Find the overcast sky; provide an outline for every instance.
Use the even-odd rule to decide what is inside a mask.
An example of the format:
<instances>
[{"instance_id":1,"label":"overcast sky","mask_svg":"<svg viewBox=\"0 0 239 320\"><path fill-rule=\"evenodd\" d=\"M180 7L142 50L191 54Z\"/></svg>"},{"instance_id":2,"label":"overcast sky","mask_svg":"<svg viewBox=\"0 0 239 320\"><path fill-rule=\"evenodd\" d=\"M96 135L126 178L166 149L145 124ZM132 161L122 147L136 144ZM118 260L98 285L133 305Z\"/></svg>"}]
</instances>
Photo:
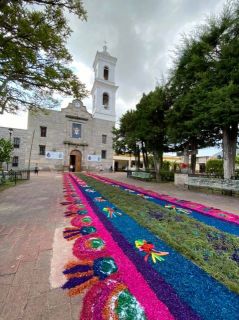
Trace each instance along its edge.
<instances>
[{"instance_id":1,"label":"overcast sky","mask_svg":"<svg viewBox=\"0 0 239 320\"><path fill-rule=\"evenodd\" d=\"M97 50L101 51L105 40L108 44L108 51L118 59L116 67L116 83L119 87L117 94L116 111L118 119L127 110L135 107L143 92L148 92L154 88L157 80L166 74L172 63L173 50L180 41L182 33L190 33L195 26L203 22L207 16L217 13L222 9L225 0L132 0L125 1L119 0L84 0L84 4L88 14L87 22L80 21L74 16L69 16L69 22L73 32L67 45L73 57L72 67L82 82L84 82L90 91L94 78L92 64ZM26 127L26 115L12 120L10 115L0 116L0 126ZM90 97L83 101L90 112L92 101ZM62 100L62 106L66 106L71 99Z\"/></svg>"}]
</instances>

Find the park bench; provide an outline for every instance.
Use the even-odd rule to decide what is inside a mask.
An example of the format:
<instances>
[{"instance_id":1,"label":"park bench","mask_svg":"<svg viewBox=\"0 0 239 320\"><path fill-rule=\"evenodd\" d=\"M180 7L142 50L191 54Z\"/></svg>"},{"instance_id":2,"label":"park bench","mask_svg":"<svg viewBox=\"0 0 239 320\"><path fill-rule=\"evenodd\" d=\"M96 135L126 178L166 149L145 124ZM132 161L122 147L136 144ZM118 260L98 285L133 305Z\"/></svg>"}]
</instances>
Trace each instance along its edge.
<instances>
[{"instance_id":1,"label":"park bench","mask_svg":"<svg viewBox=\"0 0 239 320\"><path fill-rule=\"evenodd\" d=\"M136 178L142 180L151 180L153 177L152 173L148 172L138 171L131 171L131 175L130 176L134 178Z\"/></svg>"},{"instance_id":2,"label":"park bench","mask_svg":"<svg viewBox=\"0 0 239 320\"><path fill-rule=\"evenodd\" d=\"M201 188L205 188L211 190L217 190L222 192L220 193L231 194L235 193L239 193L239 180L225 179L214 178L208 177L191 176L189 175L187 184L189 189L192 187Z\"/></svg>"}]
</instances>

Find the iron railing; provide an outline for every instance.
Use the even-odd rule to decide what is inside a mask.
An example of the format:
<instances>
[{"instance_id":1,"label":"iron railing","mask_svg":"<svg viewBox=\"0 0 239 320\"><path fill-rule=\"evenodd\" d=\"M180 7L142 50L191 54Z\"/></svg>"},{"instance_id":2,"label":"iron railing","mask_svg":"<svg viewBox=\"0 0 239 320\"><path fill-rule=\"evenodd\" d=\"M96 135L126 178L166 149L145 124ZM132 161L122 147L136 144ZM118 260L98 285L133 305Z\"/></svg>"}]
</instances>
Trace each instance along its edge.
<instances>
[{"instance_id":1,"label":"iron railing","mask_svg":"<svg viewBox=\"0 0 239 320\"><path fill-rule=\"evenodd\" d=\"M13 171L15 170L3 171L4 170L0 171L0 184L2 184L6 182L7 181L15 182L15 184L16 184L18 180L29 180L30 178L30 170L23 170Z\"/></svg>"}]
</instances>

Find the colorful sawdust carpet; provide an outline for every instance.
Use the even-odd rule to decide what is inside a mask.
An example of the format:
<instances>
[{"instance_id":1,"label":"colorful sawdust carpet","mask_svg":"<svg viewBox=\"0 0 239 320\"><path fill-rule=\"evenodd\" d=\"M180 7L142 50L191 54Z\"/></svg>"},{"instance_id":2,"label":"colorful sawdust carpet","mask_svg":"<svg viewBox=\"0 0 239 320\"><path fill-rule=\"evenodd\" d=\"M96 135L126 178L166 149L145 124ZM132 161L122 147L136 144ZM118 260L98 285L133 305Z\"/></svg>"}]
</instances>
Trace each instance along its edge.
<instances>
[{"instance_id":1,"label":"colorful sawdust carpet","mask_svg":"<svg viewBox=\"0 0 239 320\"><path fill-rule=\"evenodd\" d=\"M66 228L63 234L66 239L73 242L73 253L76 260L67 262L64 272L67 281L62 289L66 289L71 296L87 291L80 316L81 320L119 319L136 320L146 319L153 320L182 319L180 320L196 319L217 320L221 319L236 320L239 313L239 297L172 248L163 241L141 226L124 212L119 210L99 193L77 177L69 174L64 174L64 187L65 197L68 201L66 215L71 221L72 227ZM80 201L76 201L75 194ZM223 308L218 307L223 303Z\"/></svg>"}]
</instances>

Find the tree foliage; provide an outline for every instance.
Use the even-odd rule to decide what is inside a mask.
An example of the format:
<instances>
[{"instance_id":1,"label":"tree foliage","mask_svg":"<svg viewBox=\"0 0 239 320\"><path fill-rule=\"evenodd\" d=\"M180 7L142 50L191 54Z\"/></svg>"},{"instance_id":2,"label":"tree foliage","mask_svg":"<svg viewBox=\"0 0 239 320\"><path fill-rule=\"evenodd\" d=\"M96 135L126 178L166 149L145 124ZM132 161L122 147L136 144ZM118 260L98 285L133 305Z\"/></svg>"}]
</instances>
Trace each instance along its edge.
<instances>
[{"instance_id":1,"label":"tree foliage","mask_svg":"<svg viewBox=\"0 0 239 320\"><path fill-rule=\"evenodd\" d=\"M133 153L138 159L138 167L139 165L140 152L142 153L145 167L148 168L149 164L149 159L148 154L150 153L153 155L154 165L159 179L159 174L163 161L163 152L169 149L167 142L166 129L166 123L165 118L166 112L170 106L170 102L168 98L167 91L163 86L157 86L155 90L143 95L140 101L136 106L136 110L127 111L120 119L120 125L119 129L115 130L114 146L114 150L121 153L128 152Z\"/></svg>"},{"instance_id":2,"label":"tree foliage","mask_svg":"<svg viewBox=\"0 0 239 320\"><path fill-rule=\"evenodd\" d=\"M222 176L223 174L223 160L221 159L211 159L207 161L206 166L206 172L210 174L215 174L213 175Z\"/></svg>"},{"instance_id":3,"label":"tree foliage","mask_svg":"<svg viewBox=\"0 0 239 320\"><path fill-rule=\"evenodd\" d=\"M239 165L239 155L237 155L236 158L235 162L238 167Z\"/></svg>"},{"instance_id":4,"label":"tree foliage","mask_svg":"<svg viewBox=\"0 0 239 320\"><path fill-rule=\"evenodd\" d=\"M10 141L3 138L0 138L0 165L4 162L10 162L11 157L11 153L13 149L13 146L11 142Z\"/></svg>"},{"instance_id":5,"label":"tree foliage","mask_svg":"<svg viewBox=\"0 0 239 320\"><path fill-rule=\"evenodd\" d=\"M227 179L234 175L236 146L238 133L239 113L239 82L239 63L238 59L239 49L239 39L238 35L239 25L239 6L237 2L229 2L221 15L210 19L198 30L196 34L184 40L184 42L179 51L175 65L171 75L170 83L171 93L173 97L173 106L169 115L169 121L170 125L169 132L171 139L180 144L188 144L190 149L215 145L223 138L224 162L224 175Z\"/></svg>"},{"instance_id":6,"label":"tree foliage","mask_svg":"<svg viewBox=\"0 0 239 320\"><path fill-rule=\"evenodd\" d=\"M76 15L81 19L86 19L86 13L80 0L9 0L11 1L0 0L0 112L14 112L21 108L28 109L50 107L56 105L56 99L53 98L56 93L67 95L72 95L76 98L82 98L87 94L85 87L77 78L68 66L71 61L71 57L66 47L66 41L71 33L68 23L64 14L64 9Z\"/></svg>"}]
</instances>

